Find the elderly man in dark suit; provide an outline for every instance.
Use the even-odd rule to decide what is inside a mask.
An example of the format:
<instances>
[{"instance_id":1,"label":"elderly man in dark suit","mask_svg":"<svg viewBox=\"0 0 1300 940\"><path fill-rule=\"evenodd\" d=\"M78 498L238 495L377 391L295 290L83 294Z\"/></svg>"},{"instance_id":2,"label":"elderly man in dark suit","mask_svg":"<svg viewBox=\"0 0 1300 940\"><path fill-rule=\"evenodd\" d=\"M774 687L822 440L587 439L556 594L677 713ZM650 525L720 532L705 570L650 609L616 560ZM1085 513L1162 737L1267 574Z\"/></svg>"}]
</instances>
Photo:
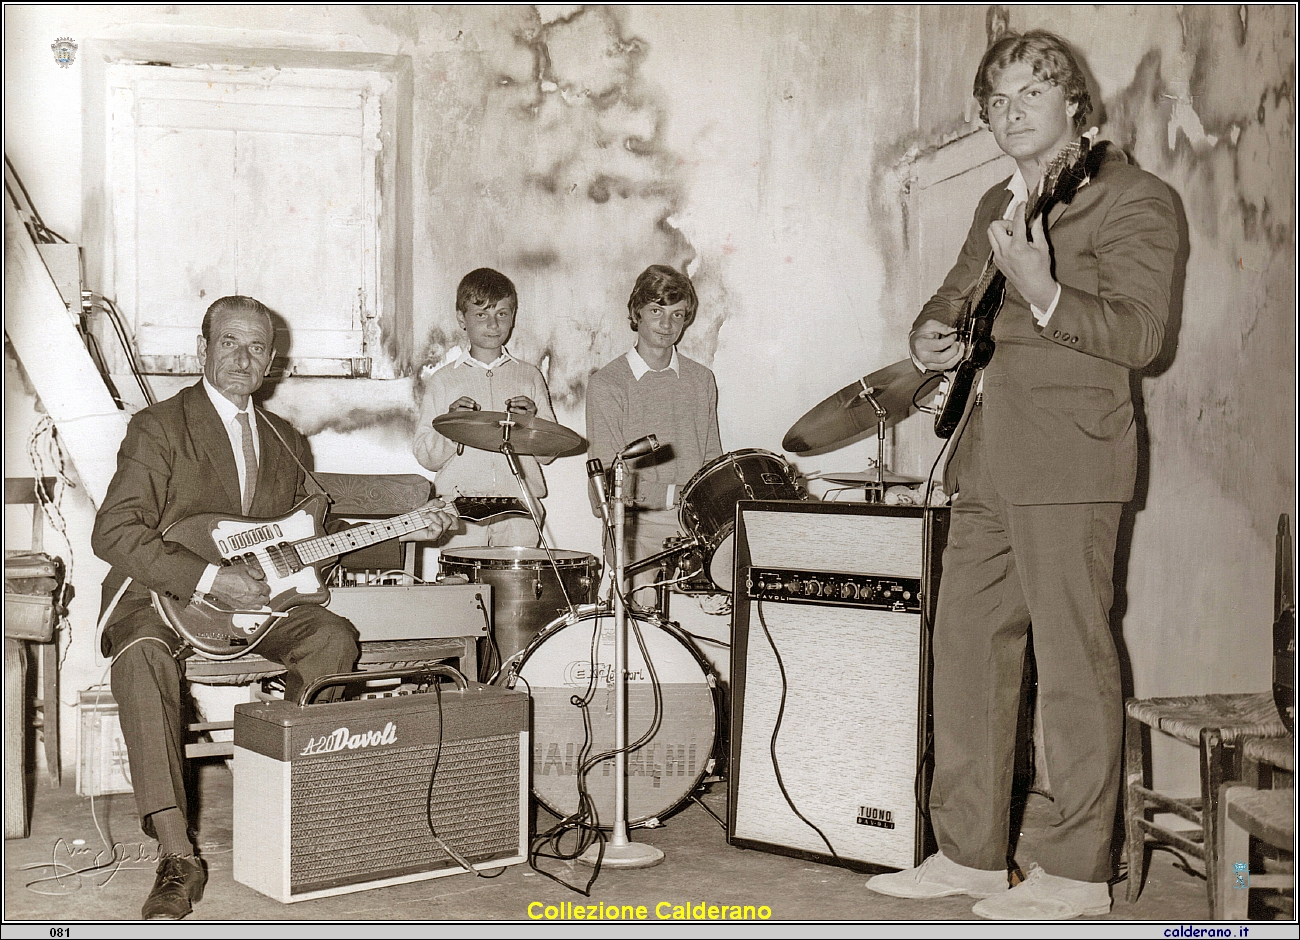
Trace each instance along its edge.
<instances>
[{"instance_id":1,"label":"elderly man in dark suit","mask_svg":"<svg viewBox=\"0 0 1300 940\"><path fill-rule=\"evenodd\" d=\"M950 370L964 355L952 327L989 257L1006 276L1007 296L993 328L996 347L950 459L947 476L955 490L934 634L934 773L929 809L940 851L913 870L874 877L868 887L893 896L919 898L966 894L980 899L973 912L991 918L1056 919L1109 912L1110 841L1120 780L1122 713L1119 661L1109 627L1114 555L1121 510L1134 493L1137 450L1129 371L1147 365L1160 351L1168 314L1178 236L1169 188L1110 149L1092 154L1093 173L1072 200L1026 228L1026 208L1054 159L1078 142L1090 104L1083 76L1064 41L1048 32L1003 37L988 49L977 73L974 91L999 146L1018 166L1013 178L984 195L956 265L918 317L911 335L912 355L927 370ZM1026 634L1032 623L1053 818L1027 879L1009 891L1006 869L1013 755Z\"/></svg>"},{"instance_id":2,"label":"elderly man in dark suit","mask_svg":"<svg viewBox=\"0 0 1300 940\"><path fill-rule=\"evenodd\" d=\"M202 895L207 875L188 834L181 710L183 641L153 609L150 590L179 601L205 594L233 609L259 609L270 597L263 573L240 565L214 566L181 544L164 541L162 533L175 522L206 512L257 517L282 516L305 496L307 441L284 420L254 406L251 395L260 388L273 360L273 326L269 309L253 298L232 295L213 302L204 318L198 345L204 380L133 416L119 452L117 469L96 518L91 542L97 555L113 566L102 587L106 607L130 577L102 632L101 653L112 658L111 685L118 706L142 828L159 841L162 855L155 884L141 912L144 919L180 919ZM351 671L359 655L357 632L350 622L316 605L297 606L263 637L257 652L287 667L285 697L292 698L319 676ZM439 535L453 517L436 512L429 527Z\"/></svg>"}]
</instances>

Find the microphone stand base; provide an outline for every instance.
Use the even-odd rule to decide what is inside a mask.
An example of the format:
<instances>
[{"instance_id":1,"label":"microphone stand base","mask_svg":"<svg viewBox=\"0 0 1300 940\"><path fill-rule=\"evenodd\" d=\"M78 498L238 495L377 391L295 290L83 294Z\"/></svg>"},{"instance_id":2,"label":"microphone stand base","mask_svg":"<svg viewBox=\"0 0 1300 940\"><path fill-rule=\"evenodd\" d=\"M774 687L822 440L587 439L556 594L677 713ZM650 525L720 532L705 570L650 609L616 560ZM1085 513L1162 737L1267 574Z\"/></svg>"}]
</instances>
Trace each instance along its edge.
<instances>
[{"instance_id":1,"label":"microphone stand base","mask_svg":"<svg viewBox=\"0 0 1300 940\"><path fill-rule=\"evenodd\" d=\"M652 846L642 843L631 842L621 845L615 845L606 841L601 866L616 869L630 869L654 867L662 862L665 857L662 851ZM593 844L575 860L579 863L594 867L600 854L600 844Z\"/></svg>"}]
</instances>

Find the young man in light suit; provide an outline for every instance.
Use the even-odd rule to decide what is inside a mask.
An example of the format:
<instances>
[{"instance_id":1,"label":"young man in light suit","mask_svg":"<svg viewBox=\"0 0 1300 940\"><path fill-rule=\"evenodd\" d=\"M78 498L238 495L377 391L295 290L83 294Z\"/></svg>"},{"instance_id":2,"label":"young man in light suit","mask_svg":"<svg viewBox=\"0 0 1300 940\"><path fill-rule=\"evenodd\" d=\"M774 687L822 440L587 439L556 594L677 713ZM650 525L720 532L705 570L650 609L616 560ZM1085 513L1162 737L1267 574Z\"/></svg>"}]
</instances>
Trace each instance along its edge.
<instances>
[{"instance_id":1,"label":"young man in light suit","mask_svg":"<svg viewBox=\"0 0 1300 940\"><path fill-rule=\"evenodd\" d=\"M955 267L917 318L910 339L913 358L930 371L950 370L963 356L953 326L989 255L1007 279L1006 297L993 329L996 347L949 463L947 477L955 490L933 641L934 774L929 811L940 851L916 868L871 879L870 889L897 897L974 896L976 914L995 919L1057 919L1108 913L1111 838L1119 786L1123 723L1119 663L1109 625L1114 554L1121 511L1133 495L1138 451L1129 376L1157 356L1163 341L1179 241L1169 188L1110 147L1072 201L1026 227L1026 213L1052 160L1080 139L1090 104L1083 75L1064 41L1051 33L1007 35L990 46L977 72L974 91L999 147L1016 161L1016 174L984 194ZM1017 710L1027 632L1031 621L1054 815L1027 880L1008 891L1006 858Z\"/></svg>"}]
</instances>

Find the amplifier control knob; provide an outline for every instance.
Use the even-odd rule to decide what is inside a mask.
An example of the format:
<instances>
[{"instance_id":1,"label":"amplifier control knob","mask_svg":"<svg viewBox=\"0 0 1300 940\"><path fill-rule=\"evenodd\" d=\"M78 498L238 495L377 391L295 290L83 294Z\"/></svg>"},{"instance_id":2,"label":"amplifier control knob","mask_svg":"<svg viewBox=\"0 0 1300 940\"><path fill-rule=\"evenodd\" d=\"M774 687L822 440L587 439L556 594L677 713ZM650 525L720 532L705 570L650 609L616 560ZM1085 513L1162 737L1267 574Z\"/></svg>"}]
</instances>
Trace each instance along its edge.
<instances>
[{"instance_id":1,"label":"amplifier control knob","mask_svg":"<svg viewBox=\"0 0 1300 940\"><path fill-rule=\"evenodd\" d=\"M801 589L801 585L799 579L795 578L786 582L784 586L787 593L791 595L798 595Z\"/></svg>"},{"instance_id":2,"label":"amplifier control knob","mask_svg":"<svg viewBox=\"0 0 1300 940\"><path fill-rule=\"evenodd\" d=\"M856 585L851 582L847 582L841 586L840 593L841 598L846 600L855 599L858 595L858 590Z\"/></svg>"},{"instance_id":3,"label":"amplifier control knob","mask_svg":"<svg viewBox=\"0 0 1300 940\"><path fill-rule=\"evenodd\" d=\"M804 591L807 596L820 596L822 593L822 586L820 582L814 579L809 579L804 586Z\"/></svg>"}]
</instances>

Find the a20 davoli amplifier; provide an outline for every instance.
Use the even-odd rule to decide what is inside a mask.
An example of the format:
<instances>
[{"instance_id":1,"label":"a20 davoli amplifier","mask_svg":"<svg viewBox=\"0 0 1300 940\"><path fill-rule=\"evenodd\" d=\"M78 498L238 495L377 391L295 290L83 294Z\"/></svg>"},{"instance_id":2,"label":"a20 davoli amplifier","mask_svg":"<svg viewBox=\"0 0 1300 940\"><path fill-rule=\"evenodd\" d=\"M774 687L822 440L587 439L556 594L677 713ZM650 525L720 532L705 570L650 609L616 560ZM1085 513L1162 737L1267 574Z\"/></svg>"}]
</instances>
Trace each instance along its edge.
<instances>
[{"instance_id":1,"label":"a20 davoli amplifier","mask_svg":"<svg viewBox=\"0 0 1300 940\"><path fill-rule=\"evenodd\" d=\"M471 683L464 689L306 706L277 701L237 706L235 711L234 754L233 871L234 879L284 903L465 872L437 839L481 870L524 862L527 854L529 774L529 713L526 693Z\"/></svg>"},{"instance_id":2,"label":"a20 davoli amplifier","mask_svg":"<svg viewBox=\"0 0 1300 940\"><path fill-rule=\"evenodd\" d=\"M733 844L870 870L911 867L928 854L930 835L919 807L928 796L928 769L924 760L929 724L929 630L937 594L941 553L946 540L948 511L858 503L791 501L740 501L737 508L733 638L728 840Z\"/></svg>"}]
</instances>

